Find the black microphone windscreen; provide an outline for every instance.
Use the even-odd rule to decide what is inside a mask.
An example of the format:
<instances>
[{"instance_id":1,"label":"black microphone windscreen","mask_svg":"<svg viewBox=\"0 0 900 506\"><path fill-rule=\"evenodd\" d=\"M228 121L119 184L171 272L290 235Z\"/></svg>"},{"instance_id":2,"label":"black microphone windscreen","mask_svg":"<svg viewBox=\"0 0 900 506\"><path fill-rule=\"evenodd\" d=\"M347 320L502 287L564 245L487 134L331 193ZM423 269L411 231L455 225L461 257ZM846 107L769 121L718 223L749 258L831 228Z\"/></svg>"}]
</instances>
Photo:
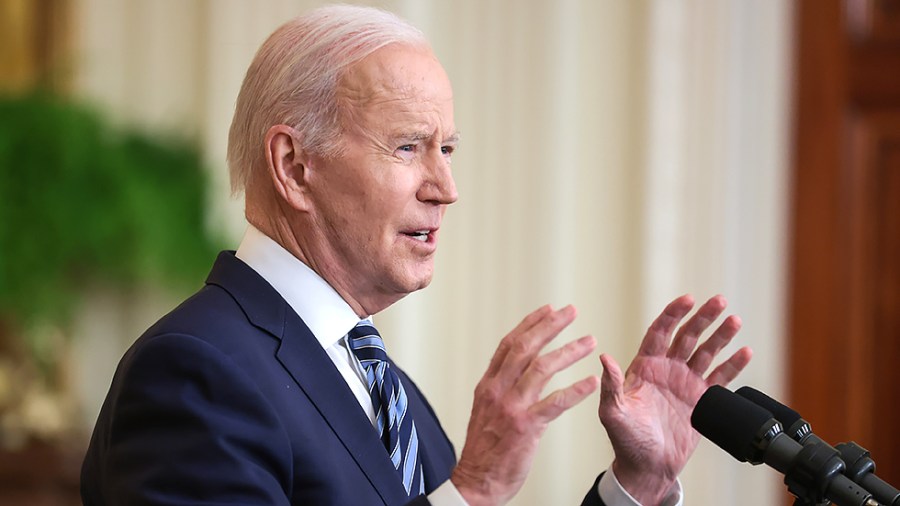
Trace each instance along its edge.
<instances>
[{"instance_id":1,"label":"black microphone windscreen","mask_svg":"<svg viewBox=\"0 0 900 506\"><path fill-rule=\"evenodd\" d=\"M693 411L691 418L692 425L699 433L742 462L759 462L761 450L755 446L761 430L774 416L765 409L721 386L713 385L701 397Z\"/></svg>"},{"instance_id":2,"label":"black microphone windscreen","mask_svg":"<svg viewBox=\"0 0 900 506\"><path fill-rule=\"evenodd\" d=\"M771 412L778 421L786 428L793 427L801 418L800 414L794 410L760 391L748 386L744 386L737 390L736 393Z\"/></svg>"}]
</instances>

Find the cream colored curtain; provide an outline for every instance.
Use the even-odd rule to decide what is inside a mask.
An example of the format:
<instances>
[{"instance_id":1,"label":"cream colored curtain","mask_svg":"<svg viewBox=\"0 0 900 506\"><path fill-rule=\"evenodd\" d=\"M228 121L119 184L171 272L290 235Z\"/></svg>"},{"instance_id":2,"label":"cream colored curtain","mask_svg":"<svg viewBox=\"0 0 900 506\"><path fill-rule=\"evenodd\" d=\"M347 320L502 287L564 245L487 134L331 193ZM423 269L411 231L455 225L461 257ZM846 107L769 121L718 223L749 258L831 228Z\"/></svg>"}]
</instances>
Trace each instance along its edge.
<instances>
[{"instance_id":1,"label":"cream colored curtain","mask_svg":"<svg viewBox=\"0 0 900 506\"><path fill-rule=\"evenodd\" d=\"M647 325L668 300L687 291L700 298L723 292L746 324L740 341L756 348L756 360L738 382L781 393L787 164L789 5L785 2L689 0L421 1L372 2L408 18L427 33L455 86L456 122L464 140L453 165L462 199L447 212L434 283L377 317L393 355L428 395L457 447L462 448L473 390L500 338L531 310L545 303L577 305L581 316L559 342L590 333L624 365L630 360ZM79 88L126 120L180 130L202 141L216 179L216 223L237 241L243 228L241 204L228 199L224 151L233 105L244 72L258 45L280 22L320 3L311 1L177 0L81 0L76 10L82 54ZM523 506L577 504L594 477L610 463L611 449L596 415L596 396L563 416L548 429L527 484L512 504ZM683 475L689 505L774 504L781 488L774 471L743 466L705 442ZM92 350L126 347L166 307L167 301L152 293L129 304L135 315L81 341L82 385L89 406L85 419L92 421L113 369L112 352L98 363ZM559 378L550 388L562 386L601 369L593 357ZM112 302L99 295L81 324L85 336Z\"/></svg>"}]
</instances>

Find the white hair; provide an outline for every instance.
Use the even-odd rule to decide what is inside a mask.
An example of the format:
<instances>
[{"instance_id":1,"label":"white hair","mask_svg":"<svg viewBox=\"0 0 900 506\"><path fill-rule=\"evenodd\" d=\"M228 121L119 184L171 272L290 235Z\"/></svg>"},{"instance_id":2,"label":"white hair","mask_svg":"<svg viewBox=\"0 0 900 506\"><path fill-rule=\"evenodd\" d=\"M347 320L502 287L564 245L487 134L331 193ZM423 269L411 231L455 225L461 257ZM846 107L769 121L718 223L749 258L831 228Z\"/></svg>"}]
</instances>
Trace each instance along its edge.
<instances>
[{"instance_id":1,"label":"white hair","mask_svg":"<svg viewBox=\"0 0 900 506\"><path fill-rule=\"evenodd\" d=\"M340 153L340 128L336 89L341 76L348 67L388 44L399 43L428 47L428 42L422 32L392 13L369 7L334 5L316 9L281 26L262 44L249 67L237 99L228 140L227 158L230 171L232 192L237 195L246 189L254 171L265 170L264 137L272 125L285 124L299 131L299 141L306 150L321 156L333 156Z\"/></svg>"}]
</instances>

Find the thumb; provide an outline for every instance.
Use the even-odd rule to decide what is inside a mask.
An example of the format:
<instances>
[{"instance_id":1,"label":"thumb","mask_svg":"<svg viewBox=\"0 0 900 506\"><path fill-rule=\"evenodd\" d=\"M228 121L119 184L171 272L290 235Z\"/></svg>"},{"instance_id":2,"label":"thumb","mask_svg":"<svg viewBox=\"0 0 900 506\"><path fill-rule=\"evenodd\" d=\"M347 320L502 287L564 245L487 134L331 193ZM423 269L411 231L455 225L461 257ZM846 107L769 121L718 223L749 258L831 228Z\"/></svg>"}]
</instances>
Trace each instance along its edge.
<instances>
[{"instance_id":1,"label":"thumb","mask_svg":"<svg viewBox=\"0 0 900 506\"><path fill-rule=\"evenodd\" d=\"M609 409L620 404L623 397L624 376L619 366L613 358L606 354L600 354L600 361L603 367L603 372L601 377L600 396L600 410Z\"/></svg>"}]
</instances>

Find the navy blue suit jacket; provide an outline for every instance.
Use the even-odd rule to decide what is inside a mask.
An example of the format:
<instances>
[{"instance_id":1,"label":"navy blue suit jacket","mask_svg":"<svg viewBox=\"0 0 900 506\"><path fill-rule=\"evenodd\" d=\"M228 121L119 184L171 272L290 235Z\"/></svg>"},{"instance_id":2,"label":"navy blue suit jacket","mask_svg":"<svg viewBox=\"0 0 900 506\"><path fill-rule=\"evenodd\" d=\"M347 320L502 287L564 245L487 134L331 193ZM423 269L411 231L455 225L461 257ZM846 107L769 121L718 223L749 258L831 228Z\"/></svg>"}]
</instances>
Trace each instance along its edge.
<instances>
[{"instance_id":1,"label":"navy blue suit jacket","mask_svg":"<svg viewBox=\"0 0 900 506\"><path fill-rule=\"evenodd\" d=\"M205 287L146 331L122 358L102 408L82 467L82 498L85 506L140 505L314 505L319 506L428 505L426 498L407 499L399 477L371 423L318 341L287 303L266 281L229 251L218 256ZM455 462L455 452L429 404L416 386L398 368L409 398L409 409L416 420L427 493L448 479ZM595 493L589 493L584 505L601 505Z\"/></svg>"}]
</instances>

